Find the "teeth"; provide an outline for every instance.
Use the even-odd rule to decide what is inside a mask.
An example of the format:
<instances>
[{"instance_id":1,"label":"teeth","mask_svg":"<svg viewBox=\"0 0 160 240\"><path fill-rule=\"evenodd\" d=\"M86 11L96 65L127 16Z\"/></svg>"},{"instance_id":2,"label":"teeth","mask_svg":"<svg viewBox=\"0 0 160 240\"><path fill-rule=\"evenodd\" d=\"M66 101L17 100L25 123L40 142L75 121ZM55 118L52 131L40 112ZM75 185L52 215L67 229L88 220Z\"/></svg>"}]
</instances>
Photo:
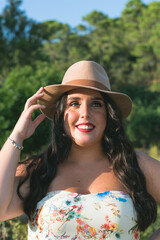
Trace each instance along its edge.
<instances>
[{"instance_id":1,"label":"teeth","mask_svg":"<svg viewBox=\"0 0 160 240\"><path fill-rule=\"evenodd\" d=\"M93 126L89 125L79 125L78 128L83 129L93 129Z\"/></svg>"}]
</instances>

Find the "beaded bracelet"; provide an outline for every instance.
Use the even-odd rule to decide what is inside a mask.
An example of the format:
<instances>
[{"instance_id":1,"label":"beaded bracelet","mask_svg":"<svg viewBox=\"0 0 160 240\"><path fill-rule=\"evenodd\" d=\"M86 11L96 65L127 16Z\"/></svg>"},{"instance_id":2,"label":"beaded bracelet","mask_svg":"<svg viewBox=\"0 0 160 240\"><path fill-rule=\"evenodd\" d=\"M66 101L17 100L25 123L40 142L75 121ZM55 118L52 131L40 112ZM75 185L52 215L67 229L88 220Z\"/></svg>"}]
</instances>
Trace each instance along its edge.
<instances>
[{"instance_id":1,"label":"beaded bracelet","mask_svg":"<svg viewBox=\"0 0 160 240\"><path fill-rule=\"evenodd\" d=\"M12 143L15 148L19 150L23 150L25 148L23 146L19 146L16 142L9 137L8 138Z\"/></svg>"}]
</instances>

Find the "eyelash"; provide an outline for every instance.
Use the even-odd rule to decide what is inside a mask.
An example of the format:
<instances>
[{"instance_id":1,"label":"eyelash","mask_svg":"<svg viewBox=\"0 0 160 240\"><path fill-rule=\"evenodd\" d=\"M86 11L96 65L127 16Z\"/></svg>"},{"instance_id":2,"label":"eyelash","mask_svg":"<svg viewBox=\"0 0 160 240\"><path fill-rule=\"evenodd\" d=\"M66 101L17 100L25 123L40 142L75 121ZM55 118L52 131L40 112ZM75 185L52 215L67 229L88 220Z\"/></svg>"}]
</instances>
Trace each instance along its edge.
<instances>
[{"instance_id":1,"label":"eyelash","mask_svg":"<svg viewBox=\"0 0 160 240\"><path fill-rule=\"evenodd\" d=\"M70 107L74 106L81 105L77 102L73 102L69 103L69 106L72 106Z\"/></svg>"},{"instance_id":2,"label":"eyelash","mask_svg":"<svg viewBox=\"0 0 160 240\"><path fill-rule=\"evenodd\" d=\"M102 107L102 106L101 102L96 102L92 103L97 106L95 107Z\"/></svg>"}]
</instances>

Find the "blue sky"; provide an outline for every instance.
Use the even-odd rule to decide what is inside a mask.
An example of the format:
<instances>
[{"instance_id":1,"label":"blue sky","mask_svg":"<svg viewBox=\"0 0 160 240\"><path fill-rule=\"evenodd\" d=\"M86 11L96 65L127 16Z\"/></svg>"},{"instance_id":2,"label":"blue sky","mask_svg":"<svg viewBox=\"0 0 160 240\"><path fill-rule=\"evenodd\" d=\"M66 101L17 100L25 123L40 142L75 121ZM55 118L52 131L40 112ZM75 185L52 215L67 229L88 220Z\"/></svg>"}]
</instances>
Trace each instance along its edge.
<instances>
[{"instance_id":1,"label":"blue sky","mask_svg":"<svg viewBox=\"0 0 160 240\"><path fill-rule=\"evenodd\" d=\"M125 6L128 1L129 0L23 0L23 5L22 3L21 9L25 10L26 13L28 17L32 18L40 22L42 21L49 20L56 20L60 22L66 23L74 27L75 26L82 23L82 17L85 16L94 10L100 11L106 14L110 17L112 18L119 17ZM1 13L7 3L7 0L0 0L0 13ZM153 0L142 0L144 4L149 4Z\"/></svg>"}]
</instances>

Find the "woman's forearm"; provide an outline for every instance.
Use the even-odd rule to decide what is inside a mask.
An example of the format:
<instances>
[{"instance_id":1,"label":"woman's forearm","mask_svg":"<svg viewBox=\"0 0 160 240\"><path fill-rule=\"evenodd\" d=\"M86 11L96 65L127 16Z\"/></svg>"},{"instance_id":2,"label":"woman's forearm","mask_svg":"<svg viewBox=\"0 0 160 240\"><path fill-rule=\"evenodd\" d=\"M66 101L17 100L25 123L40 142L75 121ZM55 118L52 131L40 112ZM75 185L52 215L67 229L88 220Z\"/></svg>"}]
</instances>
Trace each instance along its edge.
<instances>
[{"instance_id":1,"label":"woman's forearm","mask_svg":"<svg viewBox=\"0 0 160 240\"><path fill-rule=\"evenodd\" d=\"M19 198L17 194L17 187L20 177L25 174L21 169L18 173L16 171L21 152L21 148L17 146L22 146L24 140L30 138L37 127L45 118L45 114L40 114L36 119L32 120L32 114L35 110L39 109L43 109L45 106L37 104L37 100L43 96L43 88L40 88L36 93L27 100L25 105L24 110L21 115L15 126L13 131L10 136L10 140L8 138L0 152L0 221L3 221L3 219L7 219L18 216L19 212L21 212L22 203L19 203Z\"/></svg>"},{"instance_id":2,"label":"woman's forearm","mask_svg":"<svg viewBox=\"0 0 160 240\"><path fill-rule=\"evenodd\" d=\"M7 209L11 201L13 195L15 180L15 175L17 166L20 156L21 150L17 149L12 143L8 138L0 152L0 215L3 215ZM22 145L23 141L20 136L13 131L11 135L10 134L10 139L14 140L18 145Z\"/></svg>"}]
</instances>

